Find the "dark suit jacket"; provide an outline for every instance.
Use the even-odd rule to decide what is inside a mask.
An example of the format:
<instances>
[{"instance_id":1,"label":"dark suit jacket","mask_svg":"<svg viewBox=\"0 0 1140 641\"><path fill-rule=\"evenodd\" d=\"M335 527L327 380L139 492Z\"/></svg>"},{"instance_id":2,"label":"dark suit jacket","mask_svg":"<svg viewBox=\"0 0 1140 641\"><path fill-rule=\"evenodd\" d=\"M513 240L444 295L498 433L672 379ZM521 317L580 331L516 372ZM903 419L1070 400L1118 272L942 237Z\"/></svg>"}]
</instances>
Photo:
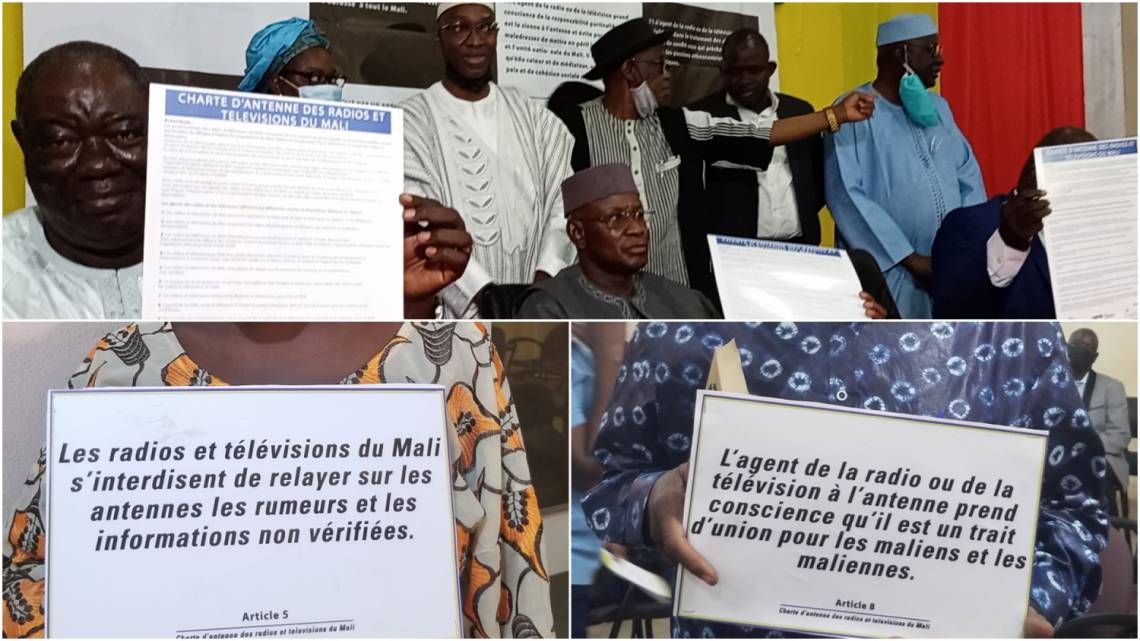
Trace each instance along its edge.
<instances>
[{"instance_id":1,"label":"dark suit jacket","mask_svg":"<svg viewBox=\"0 0 1140 641\"><path fill-rule=\"evenodd\" d=\"M952 211L947 215L936 235L932 249L933 272L931 288L934 319L1052 319L1056 318L1045 246L1035 237L1025 264L1007 288L994 287L987 271L987 242L1000 225L1001 208L1008 197L1001 195L981 204Z\"/></svg>"},{"instance_id":2,"label":"dark suit jacket","mask_svg":"<svg viewBox=\"0 0 1140 641\"><path fill-rule=\"evenodd\" d=\"M758 189L756 172L745 169L717 168L711 161L705 163L705 193L708 210L712 215L709 232L722 235L752 238L757 238ZM785 146L793 180L793 185L801 228L801 237L785 240L819 246L821 236L818 214L825 204L824 181L823 140L818 135ZM714 116L739 118L738 109L726 103L726 91L722 89L693 103L688 108L707 112ZM808 102L785 94L777 94L779 103L776 113L780 119L813 113L815 109Z\"/></svg>"}]
</instances>

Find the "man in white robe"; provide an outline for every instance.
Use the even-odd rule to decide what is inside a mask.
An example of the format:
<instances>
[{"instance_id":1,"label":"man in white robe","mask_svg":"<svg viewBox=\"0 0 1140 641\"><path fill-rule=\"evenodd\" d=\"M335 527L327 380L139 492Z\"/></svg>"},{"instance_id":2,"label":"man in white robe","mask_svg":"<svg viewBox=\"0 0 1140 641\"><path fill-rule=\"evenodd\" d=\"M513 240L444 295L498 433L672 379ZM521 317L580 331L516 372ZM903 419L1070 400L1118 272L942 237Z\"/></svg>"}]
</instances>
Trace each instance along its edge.
<instances>
[{"instance_id":1,"label":"man in white robe","mask_svg":"<svg viewBox=\"0 0 1140 641\"><path fill-rule=\"evenodd\" d=\"M31 62L18 80L13 133L24 154L27 180L38 204L6 215L3 222L3 300L5 319L136 319L140 316L147 145L147 78L135 61L116 49L92 42L71 42L48 49Z\"/></svg>"},{"instance_id":2,"label":"man in white robe","mask_svg":"<svg viewBox=\"0 0 1140 641\"><path fill-rule=\"evenodd\" d=\"M501 87L490 81L496 54L497 25L492 3L440 3L438 11L439 40L447 68L444 79L400 105L405 111L405 191L431 199L458 210L475 244L463 277L440 293L448 316L467 317L476 316L479 292L489 283L528 284L554 274L574 261L575 251L565 232L560 185L571 174L570 161L573 139L563 124L540 103L513 89Z\"/></svg>"}]
</instances>

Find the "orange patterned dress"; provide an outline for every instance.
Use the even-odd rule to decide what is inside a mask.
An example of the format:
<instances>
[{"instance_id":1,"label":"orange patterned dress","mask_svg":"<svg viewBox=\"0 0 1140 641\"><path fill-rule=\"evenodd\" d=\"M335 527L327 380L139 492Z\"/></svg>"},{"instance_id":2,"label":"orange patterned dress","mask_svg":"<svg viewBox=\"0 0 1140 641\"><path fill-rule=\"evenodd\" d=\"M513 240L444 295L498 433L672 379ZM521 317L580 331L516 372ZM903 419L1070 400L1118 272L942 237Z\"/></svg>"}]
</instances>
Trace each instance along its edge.
<instances>
[{"instance_id":1,"label":"orange patterned dress","mask_svg":"<svg viewBox=\"0 0 1140 641\"><path fill-rule=\"evenodd\" d=\"M388 344L359 369L344 378L342 384L414 383L443 385L447 390L447 412L455 432L451 443L457 471L453 485L465 636L515 638L553 635L548 575L544 563L543 527L510 388L497 353L484 326L479 323L406 323ZM68 388L101 387L226 385L225 381L197 366L179 343L170 324L131 324L100 339L68 382ZM44 546L46 525L41 518L40 503L46 455L42 452L11 519L4 548L3 627L4 637L32 637L44 635Z\"/></svg>"}]
</instances>

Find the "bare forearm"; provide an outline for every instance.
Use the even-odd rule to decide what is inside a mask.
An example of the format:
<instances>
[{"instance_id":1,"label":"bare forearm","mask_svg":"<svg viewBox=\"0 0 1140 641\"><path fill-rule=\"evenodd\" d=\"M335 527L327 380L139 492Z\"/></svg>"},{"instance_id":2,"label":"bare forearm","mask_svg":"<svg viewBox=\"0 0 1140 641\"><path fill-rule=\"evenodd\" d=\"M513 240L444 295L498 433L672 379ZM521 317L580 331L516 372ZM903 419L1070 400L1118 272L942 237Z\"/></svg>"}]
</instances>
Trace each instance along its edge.
<instances>
[{"instance_id":1,"label":"bare forearm","mask_svg":"<svg viewBox=\"0 0 1140 641\"><path fill-rule=\"evenodd\" d=\"M810 114L777 120L772 125L770 136L770 144L774 146L783 145L800 140L830 129L829 122L825 111L819 111ZM842 110L836 109L835 114L838 123L842 125L843 119Z\"/></svg>"}]
</instances>

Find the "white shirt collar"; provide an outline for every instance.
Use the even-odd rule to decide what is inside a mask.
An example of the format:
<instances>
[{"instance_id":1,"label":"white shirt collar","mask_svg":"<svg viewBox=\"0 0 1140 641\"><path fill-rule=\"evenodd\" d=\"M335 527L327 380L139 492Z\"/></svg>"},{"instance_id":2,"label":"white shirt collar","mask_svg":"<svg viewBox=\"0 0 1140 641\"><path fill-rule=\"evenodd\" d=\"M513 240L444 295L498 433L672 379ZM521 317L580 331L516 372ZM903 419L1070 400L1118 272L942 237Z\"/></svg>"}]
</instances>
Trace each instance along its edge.
<instances>
[{"instance_id":1,"label":"white shirt collar","mask_svg":"<svg viewBox=\"0 0 1140 641\"><path fill-rule=\"evenodd\" d=\"M113 278L117 272L130 273L141 270L142 263L121 268L98 268L84 265L73 261L58 253L47 241L38 206L32 206L33 218L30 222L27 239L29 245L51 265L63 271L88 280L97 280L107 278Z\"/></svg>"},{"instance_id":2,"label":"white shirt collar","mask_svg":"<svg viewBox=\"0 0 1140 641\"><path fill-rule=\"evenodd\" d=\"M775 113L779 106L779 100L778 95L770 90L768 91L770 106L761 112L754 112L750 109L741 105L726 91L725 93L726 103L731 106L754 113L766 114L769 112Z\"/></svg>"},{"instance_id":3,"label":"white shirt collar","mask_svg":"<svg viewBox=\"0 0 1140 641\"><path fill-rule=\"evenodd\" d=\"M472 101L459 98L450 93L440 80L427 90L433 92L439 100L455 105L461 108L466 107L472 109L478 109L492 105L497 101L498 95L498 91L494 82L488 82L489 91L488 95L478 100Z\"/></svg>"}]
</instances>

